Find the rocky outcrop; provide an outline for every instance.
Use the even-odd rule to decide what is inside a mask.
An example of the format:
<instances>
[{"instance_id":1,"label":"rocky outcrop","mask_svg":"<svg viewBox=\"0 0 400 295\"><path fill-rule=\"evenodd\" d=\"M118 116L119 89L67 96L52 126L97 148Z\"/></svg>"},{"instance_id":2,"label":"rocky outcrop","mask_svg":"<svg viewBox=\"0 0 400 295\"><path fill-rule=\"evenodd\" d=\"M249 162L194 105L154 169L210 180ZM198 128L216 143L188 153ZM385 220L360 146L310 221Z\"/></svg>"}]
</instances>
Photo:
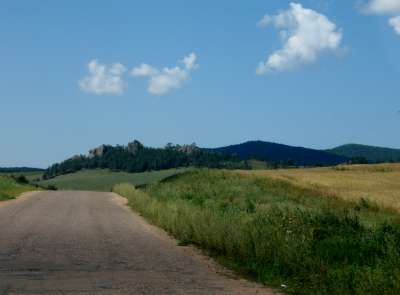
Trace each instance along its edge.
<instances>
[{"instance_id":1,"label":"rocky outcrop","mask_svg":"<svg viewBox=\"0 0 400 295\"><path fill-rule=\"evenodd\" d=\"M131 154L136 155L137 155L138 152L144 148L144 145L140 142L138 140L134 140L133 142L128 143L128 150Z\"/></svg>"},{"instance_id":2,"label":"rocky outcrop","mask_svg":"<svg viewBox=\"0 0 400 295\"><path fill-rule=\"evenodd\" d=\"M193 143L189 145L187 145L177 146L177 150L184 153L188 154L192 154L200 150L199 146L198 148L196 144L197 143Z\"/></svg>"},{"instance_id":3,"label":"rocky outcrop","mask_svg":"<svg viewBox=\"0 0 400 295\"><path fill-rule=\"evenodd\" d=\"M189 145L174 145L170 143L166 145L165 149L173 149L180 152L187 154L192 154L200 150L200 148L194 143L193 143ZM96 148L90 150L88 156L89 159L92 159L96 157L100 157L104 156L105 153L111 149L113 149L113 146L109 145L103 145L105 144L101 145ZM140 141L136 140L132 141L127 146L123 147L125 149L131 154L134 156L138 155L139 152L145 148L145 147Z\"/></svg>"},{"instance_id":4,"label":"rocky outcrop","mask_svg":"<svg viewBox=\"0 0 400 295\"><path fill-rule=\"evenodd\" d=\"M100 145L100 146L89 151L89 153L88 157L91 158L98 157L102 157L107 150L111 148L112 148L112 146L106 145L102 144L104 145Z\"/></svg>"}]
</instances>

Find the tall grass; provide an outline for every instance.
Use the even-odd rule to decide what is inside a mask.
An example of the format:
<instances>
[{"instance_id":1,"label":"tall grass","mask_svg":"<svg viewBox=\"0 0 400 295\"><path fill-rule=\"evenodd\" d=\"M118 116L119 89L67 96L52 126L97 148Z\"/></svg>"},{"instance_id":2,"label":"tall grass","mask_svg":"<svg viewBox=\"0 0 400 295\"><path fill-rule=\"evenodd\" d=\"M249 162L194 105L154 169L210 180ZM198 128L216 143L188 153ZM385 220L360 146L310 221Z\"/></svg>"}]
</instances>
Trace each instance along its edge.
<instances>
[{"instance_id":1,"label":"tall grass","mask_svg":"<svg viewBox=\"0 0 400 295\"><path fill-rule=\"evenodd\" d=\"M153 223L165 229L183 243L191 243L199 246L228 265L252 276L262 282L278 286L286 285L285 292L296 294L400 294L400 224L392 215L365 200L359 203L346 202L339 199L319 195L314 191L296 187L286 182L267 178L245 177L227 172L202 170L179 176L159 184L153 185L144 190L135 189L132 185L123 184L115 187L114 191L128 198L130 206L141 213ZM386 222L368 222L373 212L378 215L388 215Z\"/></svg>"},{"instance_id":2,"label":"tall grass","mask_svg":"<svg viewBox=\"0 0 400 295\"><path fill-rule=\"evenodd\" d=\"M18 183L17 178L9 176L1 176L0 174L0 201L8 200L13 199L19 195L24 192L34 190L38 190L32 186L25 183Z\"/></svg>"}]
</instances>

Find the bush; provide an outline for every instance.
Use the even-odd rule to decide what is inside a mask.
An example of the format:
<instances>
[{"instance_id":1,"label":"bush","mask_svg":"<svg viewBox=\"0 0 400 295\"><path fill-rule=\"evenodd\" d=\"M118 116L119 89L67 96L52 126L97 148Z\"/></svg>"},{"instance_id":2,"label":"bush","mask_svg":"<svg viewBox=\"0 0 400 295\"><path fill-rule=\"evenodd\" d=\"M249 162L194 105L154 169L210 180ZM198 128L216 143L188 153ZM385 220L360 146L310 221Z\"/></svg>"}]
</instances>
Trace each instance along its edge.
<instances>
[{"instance_id":1,"label":"bush","mask_svg":"<svg viewBox=\"0 0 400 295\"><path fill-rule=\"evenodd\" d=\"M23 184L29 184L29 182L27 178L23 175L19 175L18 177L13 176L13 177L18 183Z\"/></svg>"},{"instance_id":2,"label":"bush","mask_svg":"<svg viewBox=\"0 0 400 295\"><path fill-rule=\"evenodd\" d=\"M47 190L56 191L59 189L54 185L48 185L47 188Z\"/></svg>"}]
</instances>

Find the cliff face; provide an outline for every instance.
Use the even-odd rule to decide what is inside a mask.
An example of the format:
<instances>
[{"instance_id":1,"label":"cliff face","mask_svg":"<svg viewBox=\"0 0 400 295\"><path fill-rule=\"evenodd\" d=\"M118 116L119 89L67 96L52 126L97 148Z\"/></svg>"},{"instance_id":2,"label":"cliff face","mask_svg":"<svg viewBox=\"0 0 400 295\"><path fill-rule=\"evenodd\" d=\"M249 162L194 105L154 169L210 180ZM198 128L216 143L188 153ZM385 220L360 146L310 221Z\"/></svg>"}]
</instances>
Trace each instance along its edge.
<instances>
[{"instance_id":1,"label":"cliff face","mask_svg":"<svg viewBox=\"0 0 400 295\"><path fill-rule=\"evenodd\" d=\"M89 155L88 156L89 158L93 158L97 156L100 157L102 157L106 151L110 148L111 148L111 146L102 144L104 145L100 145L100 146L89 151Z\"/></svg>"}]
</instances>

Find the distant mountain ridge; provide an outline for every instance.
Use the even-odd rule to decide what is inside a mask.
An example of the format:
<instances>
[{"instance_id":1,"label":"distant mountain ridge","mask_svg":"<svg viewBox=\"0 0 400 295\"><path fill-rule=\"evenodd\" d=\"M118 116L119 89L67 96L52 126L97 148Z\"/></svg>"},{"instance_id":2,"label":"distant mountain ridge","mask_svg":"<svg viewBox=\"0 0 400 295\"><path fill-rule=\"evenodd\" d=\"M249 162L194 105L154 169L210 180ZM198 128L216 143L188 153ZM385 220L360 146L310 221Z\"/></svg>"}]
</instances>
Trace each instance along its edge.
<instances>
[{"instance_id":1,"label":"distant mountain ridge","mask_svg":"<svg viewBox=\"0 0 400 295\"><path fill-rule=\"evenodd\" d=\"M351 159L356 158L362 158L366 159L369 163L392 162L400 162L400 149L389 148L383 147L371 146L359 144L346 144L332 149L326 150L327 152L346 157Z\"/></svg>"},{"instance_id":2,"label":"distant mountain ridge","mask_svg":"<svg viewBox=\"0 0 400 295\"><path fill-rule=\"evenodd\" d=\"M254 159L262 161L288 164L292 166L314 166L321 165L325 166L341 164L349 161L349 158L341 155L330 153L326 151L307 148L302 147L298 147L275 143L262 141L250 141L239 144L209 149L208 150L238 157L242 160L247 160Z\"/></svg>"},{"instance_id":3,"label":"distant mountain ridge","mask_svg":"<svg viewBox=\"0 0 400 295\"><path fill-rule=\"evenodd\" d=\"M85 169L106 169L131 172L139 172L191 166L200 167L235 169L253 169L255 161L248 160L259 160L261 167L269 168L331 166L346 163L368 163L400 161L400 150L352 144L342 146L328 150L321 150L262 141L250 141L239 144L214 148L199 148L196 144L186 145L178 145L168 144L163 148L157 148L147 147L136 140L123 146L102 145L89 151L88 155L76 155L60 163L56 163L44 171L44 178L51 178L63 174L71 173Z\"/></svg>"},{"instance_id":4,"label":"distant mountain ridge","mask_svg":"<svg viewBox=\"0 0 400 295\"><path fill-rule=\"evenodd\" d=\"M88 154L84 155L76 155L60 163L53 164L44 172L43 177L45 179L53 178L59 175L71 173L86 169L109 169L115 171L138 172L152 171L192 166L196 167L219 168L228 168L233 169L246 168L244 163L234 157L201 149L194 144L188 145L174 145L170 143L163 148L154 148L145 146L140 142L135 140L123 146L119 145L115 146L102 144L96 148L90 150Z\"/></svg>"},{"instance_id":5,"label":"distant mountain ridge","mask_svg":"<svg viewBox=\"0 0 400 295\"><path fill-rule=\"evenodd\" d=\"M3 173L15 173L32 172L38 172L43 171L45 170L40 168L24 167L0 167L0 172Z\"/></svg>"}]
</instances>

